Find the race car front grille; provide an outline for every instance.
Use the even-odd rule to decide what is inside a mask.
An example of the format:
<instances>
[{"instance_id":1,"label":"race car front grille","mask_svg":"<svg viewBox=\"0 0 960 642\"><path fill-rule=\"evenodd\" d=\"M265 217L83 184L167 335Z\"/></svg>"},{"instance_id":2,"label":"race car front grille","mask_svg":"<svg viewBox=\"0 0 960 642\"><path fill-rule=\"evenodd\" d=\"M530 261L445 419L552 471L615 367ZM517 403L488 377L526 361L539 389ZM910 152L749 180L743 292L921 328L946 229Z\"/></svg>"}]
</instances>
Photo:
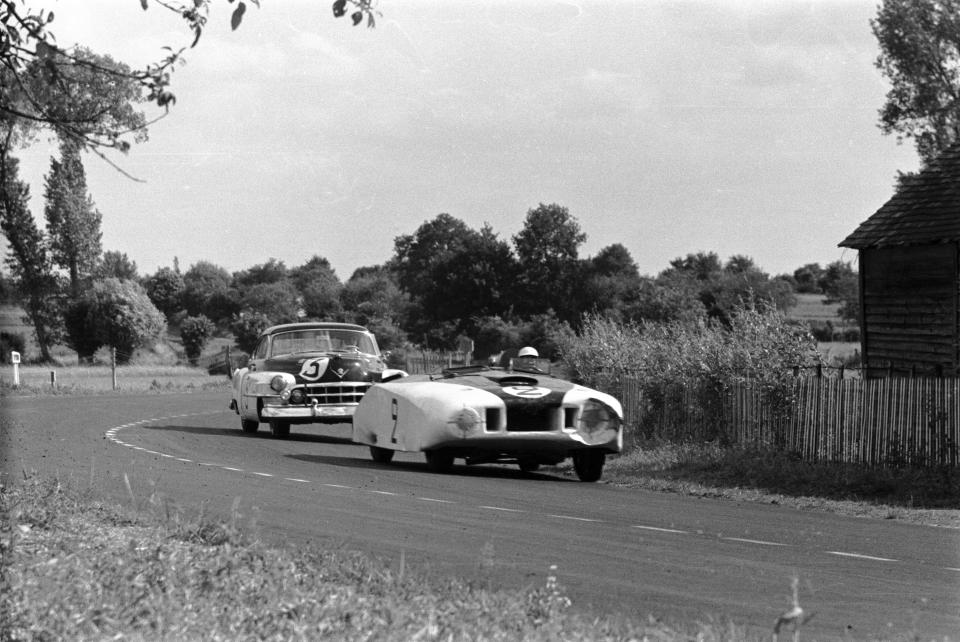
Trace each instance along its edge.
<instances>
[{"instance_id":1,"label":"race car front grille","mask_svg":"<svg viewBox=\"0 0 960 642\"><path fill-rule=\"evenodd\" d=\"M330 405L353 404L359 403L366 391L370 388L371 384L366 382L344 382L340 383L329 383L309 384L304 386L307 396L307 404L311 404L315 400L320 405Z\"/></svg>"},{"instance_id":2,"label":"race car front grille","mask_svg":"<svg viewBox=\"0 0 960 642\"><path fill-rule=\"evenodd\" d=\"M558 430L560 426L562 409L553 407L534 406L507 406L507 432L520 432L553 431Z\"/></svg>"}]
</instances>

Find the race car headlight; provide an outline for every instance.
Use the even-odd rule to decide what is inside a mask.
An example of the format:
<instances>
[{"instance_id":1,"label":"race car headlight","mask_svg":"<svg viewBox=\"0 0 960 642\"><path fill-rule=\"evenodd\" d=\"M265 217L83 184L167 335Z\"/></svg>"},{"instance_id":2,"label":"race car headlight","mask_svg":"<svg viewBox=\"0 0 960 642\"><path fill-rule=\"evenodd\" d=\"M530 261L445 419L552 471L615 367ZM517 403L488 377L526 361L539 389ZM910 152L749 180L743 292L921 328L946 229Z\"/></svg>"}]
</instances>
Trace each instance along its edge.
<instances>
[{"instance_id":1,"label":"race car headlight","mask_svg":"<svg viewBox=\"0 0 960 642\"><path fill-rule=\"evenodd\" d=\"M599 401L591 399L584 404L580 415L578 429L581 433L592 435L608 429L616 429L619 424L619 417L611 408Z\"/></svg>"},{"instance_id":2,"label":"race car headlight","mask_svg":"<svg viewBox=\"0 0 960 642\"><path fill-rule=\"evenodd\" d=\"M270 383L270 387L274 392L280 393L284 391L287 386L287 383L284 377L280 375L276 375L271 379Z\"/></svg>"},{"instance_id":3,"label":"race car headlight","mask_svg":"<svg viewBox=\"0 0 960 642\"><path fill-rule=\"evenodd\" d=\"M291 391L289 398L289 402L293 404L300 404L304 403L305 397L305 393L302 389L298 388Z\"/></svg>"}]
</instances>

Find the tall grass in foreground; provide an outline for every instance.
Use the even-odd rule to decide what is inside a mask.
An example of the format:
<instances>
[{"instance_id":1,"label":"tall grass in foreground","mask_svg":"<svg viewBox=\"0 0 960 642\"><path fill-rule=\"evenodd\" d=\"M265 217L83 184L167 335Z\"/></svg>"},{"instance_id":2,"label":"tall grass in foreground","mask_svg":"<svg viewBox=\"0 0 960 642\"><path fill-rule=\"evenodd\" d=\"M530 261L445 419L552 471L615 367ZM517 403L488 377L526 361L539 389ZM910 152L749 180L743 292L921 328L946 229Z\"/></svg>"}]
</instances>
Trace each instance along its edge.
<instances>
[{"instance_id":1,"label":"tall grass in foreground","mask_svg":"<svg viewBox=\"0 0 960 642\"><path fill-rule=\"evenodd\" d=\"M361 554L314 549L275 549L241 535L236 510L230 523L188 522L167 513L163 502L153 502L158 514L134 517L118 507L98 503L53 481L30 479L23 483L0 488L2 579L1 640L105 639L232 640L680 640L762 640L731 623L669 626L649 618L590 618L575 612L553 568L545 584L522 591L494 591L458 580L425 577L402 565L390 565Z\"/></svg>"}]
</instances>

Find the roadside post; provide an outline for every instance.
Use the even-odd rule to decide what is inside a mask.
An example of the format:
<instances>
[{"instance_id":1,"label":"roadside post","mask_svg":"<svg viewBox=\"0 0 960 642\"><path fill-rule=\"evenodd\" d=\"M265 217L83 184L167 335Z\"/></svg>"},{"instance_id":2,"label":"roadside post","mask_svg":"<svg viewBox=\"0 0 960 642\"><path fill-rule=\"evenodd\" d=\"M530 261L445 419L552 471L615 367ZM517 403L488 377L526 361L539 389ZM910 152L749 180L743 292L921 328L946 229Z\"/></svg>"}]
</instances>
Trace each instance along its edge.
<instances>
[{"instance_id":1,"label":"roadside post","mask_svg":"<svg viewBox=\"0 0 960 642\"><path fill-rule=\"evenodd\" d=\"M11 351L10 356L10 361L13 367L13 385L18 388L20 384L19 366L21 361L21 356L19 352L15 351Z\"/></svg>"}]
</instances>

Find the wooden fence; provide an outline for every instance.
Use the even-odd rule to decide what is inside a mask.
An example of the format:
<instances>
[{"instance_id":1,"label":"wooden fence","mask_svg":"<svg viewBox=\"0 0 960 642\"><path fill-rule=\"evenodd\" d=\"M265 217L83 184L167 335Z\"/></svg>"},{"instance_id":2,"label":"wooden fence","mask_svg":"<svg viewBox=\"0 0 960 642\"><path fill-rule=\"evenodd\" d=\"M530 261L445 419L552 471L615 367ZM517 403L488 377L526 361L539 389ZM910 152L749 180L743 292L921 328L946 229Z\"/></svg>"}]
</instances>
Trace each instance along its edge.
<instances>
[{"instance_id":1,"label":"wooden fence","mask_svg":"<svg viewBox=\"0 0 960 642\"><path fill-rule=\"evenodd\" d=\"M729 443L795 453L805 460L815 462L845 462L881 466L957 466L960 440L960 378L914 378L850 379L809 377L795 379L789 389L776 393L752 383L737 384L727 391L674 387L643 394L638 380L625 379L622 395L627 424L643 436L678 440L718 440Z\"/></svg>"}]
</instances>

